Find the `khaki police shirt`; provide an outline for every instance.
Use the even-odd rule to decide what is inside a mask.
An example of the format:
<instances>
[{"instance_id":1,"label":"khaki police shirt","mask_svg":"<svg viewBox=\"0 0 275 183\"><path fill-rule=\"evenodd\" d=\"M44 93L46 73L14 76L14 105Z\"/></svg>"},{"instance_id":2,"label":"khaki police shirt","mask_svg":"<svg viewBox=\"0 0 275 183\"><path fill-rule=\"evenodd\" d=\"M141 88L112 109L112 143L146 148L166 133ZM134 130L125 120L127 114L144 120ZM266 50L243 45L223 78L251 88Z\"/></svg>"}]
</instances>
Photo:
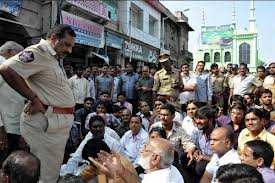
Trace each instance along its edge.
<instances>
[{"instance_id":1,"label":"khaki police shirt","mask_svg":"<svg viewBox=\"0 0 275 183\"><path fill-rule=\"evenodd\" d=\"M157 94L162 95L167 95L177 98L179 94L178 89L171 88L175 83L179 83L181 84L182 82L180 78L180 72L175 69L172 69L172 73L170 74L164 69L160 69L162 70L157 71L154 76L154 80L153 91L157 92Z\"/></svg>"},{"instance_id":2,"label":"khaki police shirt","mask_svg":"<svg viewBox=\"0 0 275 183\"><path fill-rule=\"evenodd\" d=\"M218 74L218 75L213 74L211 75L211 79L213 86L213 92L215 93L219 93L224 90L222 89L225 87L224 80L225 82L225 77L222 75Z\"/></svg>"},{"instance_id":3,"label":"khaki police shirt","mask_svg":"<svg viewBox=\"0 0 275 183\"><path fill-rule=\"evenodd\" d=\"M52 106L57 107L61 107L66 108L73 107L75 104L74 96L67 79L64 68L61 65L56 57L56 53L47 41L43 39L38 43L27 48L22 52L7 60L4 64L7 65L21 76L25 80L27 84L35 94L36 94L43 104Z\"/></svg>"}]
</instances>

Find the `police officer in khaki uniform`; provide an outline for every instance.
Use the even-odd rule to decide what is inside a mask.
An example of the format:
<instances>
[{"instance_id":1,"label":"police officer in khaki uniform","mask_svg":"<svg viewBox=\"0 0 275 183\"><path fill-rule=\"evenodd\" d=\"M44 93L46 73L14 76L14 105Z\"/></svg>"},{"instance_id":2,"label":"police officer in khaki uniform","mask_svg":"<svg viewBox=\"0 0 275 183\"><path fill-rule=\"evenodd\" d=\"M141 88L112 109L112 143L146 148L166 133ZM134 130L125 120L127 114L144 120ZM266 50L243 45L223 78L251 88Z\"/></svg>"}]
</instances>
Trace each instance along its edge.
<instances>
[{"instance_id":1,"label":"police officer in khaki uniform","mask_svg":"<svg viewBox=\"0 0 275 183\"><path fill-rule=\"evenodd\" d=\"M161 54L159 57L159 61L162 67L162 69L156 72L154 76L153 96L154 100L156 99L157 95L163 97L167 102L171 104L179 111L181 110L180 107L179 100L178 102L179 91L183 88L183 84L181 79L180 78L180 71L173 68L171 67L172 63L170 59L170 54L166 53L165 54Z\"/></svg>"},{"instance_id":2,"label":"police officer in khaki uniform","mask_svg":"<svg viewBox=\"0 0 275 183\"><path fill-rule=\"evenodd\" d=\"M42 39L38 44L30 46L20 53L9 59L0 67L0 73L8 84L28 100L21 117L21 124L20 129L22 135L30 146L31 150L41 161L41 180L45 183L53 183L57 182L59 171L63 158L65 146L73 120L73 108L75 104L73 93L69 85L66 74L61 62L61 59L71 52L75 42L75 33L69 26L63 25L58 25L49 32L47 36L47 40Z\"/></svg>"}]
</instances>

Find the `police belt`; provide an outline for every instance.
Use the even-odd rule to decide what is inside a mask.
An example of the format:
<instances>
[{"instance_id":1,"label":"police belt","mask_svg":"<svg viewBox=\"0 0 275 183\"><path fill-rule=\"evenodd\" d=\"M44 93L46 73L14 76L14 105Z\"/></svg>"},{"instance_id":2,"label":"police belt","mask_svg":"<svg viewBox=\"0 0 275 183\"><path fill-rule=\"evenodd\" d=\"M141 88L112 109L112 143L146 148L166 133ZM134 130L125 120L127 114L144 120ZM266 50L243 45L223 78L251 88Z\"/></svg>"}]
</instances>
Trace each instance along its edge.
<instances>
[{"instance_id":1,"label":"police belt","mask_svg":"<svg viewBox=\"0 0 275 183\"><path fill-rule=\"evenodd\" d=\"M68 108L53 107L53 109L52 113L63 114L73 114L74 112L74 107ZM44 105L43 103L43 108L44 106L45 110L47 110L49 106L48 105Z\"/></svg>"}]
</instances>

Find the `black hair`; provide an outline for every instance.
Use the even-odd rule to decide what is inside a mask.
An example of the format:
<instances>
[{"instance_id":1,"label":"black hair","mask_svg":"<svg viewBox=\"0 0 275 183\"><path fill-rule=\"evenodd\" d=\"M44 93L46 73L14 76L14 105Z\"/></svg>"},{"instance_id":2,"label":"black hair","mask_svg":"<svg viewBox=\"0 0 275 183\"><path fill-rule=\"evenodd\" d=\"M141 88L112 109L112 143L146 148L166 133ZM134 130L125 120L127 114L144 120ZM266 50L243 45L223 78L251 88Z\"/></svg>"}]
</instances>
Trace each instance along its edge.
<instances>
[{"instance_id":1,"label":"black hair","mask_svg":"<svg viewBox=\"0 0 275 183\"><path fill-rule=\"evenodd\" d=\"M236 183L237 181L240 183L241 183L240 180L258 180L255 182L260 183L264 183L261 173L259 172L253 167L249 165L243 164L228 164L220 167L217 171L216 177L220 183ZM242 183L246 182L248 181L245 181Z\"/></svg>"},{"instance_id":2,"label":"black hair","mask_svg":"<svg viewBox=\"0 0 275 183\"><path fill-rule=\"evenodd\" d=\"M84 66L80 64L76 64L73 68L74 71L80 70L84 70Z\"/></svg>"},{"instance_id":3,"label":"black hair","mask_svg":"<svg viewBox=\"0 0 275 183\"><path fill-rule=\"evenodd\" d=\"M80 176L76 176L72 174L67 174L64 176L60 177L57 183L87 183L86 180L85 180Z\"/></svg>"},{"instance_id":4,"label":"black hair","mask_svg":"<svg viewBox=\"0 0 275 183\"><path fill-rule=\"evenodd\" d=\"M92 101L90 102L94 103L94 99L91 97L87 97L84 99L84 103L87 101Z\"/></svg>"},{"instance_id":5,"label":"black hair","mask_svg":"<svg viewBox=\"0 0 275 183\"><path fill-rule=\"evenodd\" d=\"M262 89L261 91L260 89L259 96L260 97L262 97L263 94L270 94L272 97L272 91L268 89Z\"/></svg>"},{"instance_id":6,"label":"black hair","mask_svg":"<svg viewBox=\"0 0 275 183\"><path fill-rule=\"evenodd\" d=\"M264 117L264 116L263 112L259 109L255 108L251 108L246 112L245 116L246 115L250 113L252 113L261 119L265 118Z\"/></svg>"},{"instance_id":7,"label":"black hair","mask_svg":"<svg viewBox=\"0 0 275 183\"><path fill-rule=\"evenodd\" d=\"M208 107L204 106L200 108L195 112L195 118L204 119L213 119L214 121L215 117L215 113L216 111Z\"/></svg>"},{"instance_id":8,"label":"black hair","mask_svg":"<svg viewBox=\"0 0 275 183\"><path fill-rule=\"evenodd\" d=\"M258 69L260 69L264 71L265 73L265 69L266 70L264 66L258 66L256 70L258 71Z\"/></svg>"},{"instance_id":9,"label":"black hair","mask_svg":"<svg viewBox=\"0 0 275 183\"><path fill-rule=\"evenodd\" d=\"M117 97L122 95L122 96L126 97L126 93L124 92L120 92L117 96Z\"/></svg>"},{"instance_id":10,"label":"black hair","mask_svg":"<svg viewBox=\"0 0 275 183\"><path fill-rule=\"evenodd\" d=\"M76 37L76 35L74 31L69 25L68 25L61 24L57 25L49 31L46 37L47 39L51 37L51 35L55 34L58 40L59 38L59 40L65 38L66 33L67 34L73 37Z\"/></svg>"},{"instance_id":11,"label":"black hair","mask_svg":"<svg viewBox=\"0 0 275 183\"><path fill-rule=\"evenodd\" d=\"M149 134L151 134L153 132L157 132L162 138L166 139L167 137L165 129L162 127L155 126L157 127L153 127L150 131Z\"/></svg>"},{"instance_id":12,"label":"black hair","mask_svg":"<svg viewBox=\"0 0 275 183\"><path fill-rule=\"evenodd\" d=\"M40 175L40 160L33 154L29 152L23 151L15 151L7 157L2 166L2 171L5 175L9 177L10 183L36 183L39 181Z\"/></svg>"},{"instance_id":13,"label":"black hair","mask_svg":"<svg viewBox=\"0 0 275 183\"><path fill-rule=\"evenodd\" d=\"M105 63L101 66L104 67L108 67L110 66L106 63Z\"/></svg>"},{"instance_id":14,"label":"black hair","mask_svg":"<svg viewBox=\"0 0 275 183\"><path fill-rule=\"evenodd\" d=\"M91 124L96 121L102 122L104 125L105 127L105 120L103 119L104 118L98 115L94 115L96 116L92 116L89 121L89 128L91 128Z\"/></svg>"},{"instance_id":15,"label":"black hair","mask_svg":"<svg viewBox=\"0 0 275 183\"><path fill-rule=\"evenodd\" d=\"M121 68L122 67L121 64L116 64L115 67L120 67Z\"/></svg>"},{"instance_id":16,"label":"black hair","mask_svg":"<svg viewBox=\"0 0 275 183\"><path fill-rule=\"evenodd\" d=\"M118 105L113 105L112 107L113 113L116 113L121 111L122 109L122 107Z\"/></svg>"},{"instance_id":17,"label":"black hair","mask_svg":"<svg viewBox=\"0 0 275 183\"><path fill-rule=\"evenodd\" d=\"M108 91L102 91L101 90L100 95L102 95L106 94L110 96L110 92Z\"/></svg>"},{"instance_id":18,"label":"black hair","mask_svg":"<svg viewBox=\"0 0 275 183\"><path fill-rule=\"evenodd\" d=\"M246 106L242 103L238 103L234 104L230 110L231 111L234 109L238 109L243 111L246 112Z\"/></svg>"},{"instance_id":19,"label":"black hair","mask_svg":"<svg viewBox=\"0 0 275 183\"><path fill-rule=\"evenodd\" d=\"M245 93L243 96L248 95L254 102L254 94L252 93Z\"/></svg>"},{"instance_id":20,"label":"black hair","mask_svg":"<svg viewBox=\"0 0 275 183\"><path fill-rule=\"evenodd\" d=\"M152 68L157 69L158 69L157 65L152 65L151 64L150 69L154 69Z\"/></svg>"},{"instance_id":21,"label":"black hair","mask_svg":"<svg viewBox=\"0 0 275 183\"><path fill-rule=\"evenodd\" d=\"M95 138L91 138L93 139L88 140L83 149L82 153L82 157L84 160L88 160L89 161L88 157L89 158L90 157L94 158L98 158L97 154L102 150L106 151L106 152L110 153L111 151L109 147L104 141L103 141Z\"/></svg>"},{"instance_id":22,"label":"black hair","mask_svg":"<svg viewBox=\"0 0 275 183\"><path fill-rule=\"evenodd\" d=\"M96 103L96 109L99 105L103 105L106 111L106 108L107 110L106 103L102 101L98 101L97 105Z\"/></svg>"},{"instance_id":23,"label":"black hair","mask_svg":"<svg viewBox=\"0 0 275 183\"><path fill-rule=\"evenodd\" d=\"M140 115L137 115L135 114L130 117L133 118L134 117L139 119L141 124L142 124L142 119Z\"/></svg>"},{"instance_id":24,"label":"black hair","mask_svg":"<svg viewBox=\"0 0 275 183\"><path fill-rule=\"evenodd\" d=\"M168 103L167 102L165 99L161 98L156 98L154 102L157 101L159 101L163 103L164 104Z\"/></svg>"},{"instance_id":25,"label":"black hair","mask_svg":"<svg viewBox=\"0 0 275 183\"><path fill-rule=\"evenodd\" d=\"M248 68L247 65L248 64L242 63L241 62L239 66L243 66L247 69Z\"/></svg>"},{"instance_id":26,"label":"black hair","mask_svg":"<svg viewBox=\"0 0 275 183\"><path fill-rule=\"evenodd\" d=\"M212 63L210 67L211 69L218 68L218 64L214 63L213 64Z\"/></svg>"},{"instance_id":27,"label":"black hair","mask_svg":"<svg viewBox=\"0 0 275 183\"><path fill-rule=\"evenodd\" d=\"M185 65L187 65L189 69L189 63L188 62L184 62L182 63L180 68L181 68Z\"/></svg>"},{"instance_id":28,"label":"black hair","mask_svg":"<svg viewBox=\"0 0 275 183\"><path fill-rule=\"evenodd\" d=\"M230 99L230 104L232 104L232 102L237 100L241 102L242 104L243 102L243 97L240 95L239 95L235 94L237 95L232 95L232 97Z\"/></svg>"},{"instance_id":29,"label":"black hair","mask_svg":"<svg viewBox=\"0 0 275 183\"><path fill-rule=\"evenodd\" d=\"M205 65L205 62L203 61L198 61L197 64L201 63Z\"/></svg>"},{"instance_id":30,"label":"black hair","mask_svg":"<svg viewBox=\"0 0 275 183\"><path fill-rule=\"evenodd\" d=\"M263 158L264 159L264 163L265 167L270 167L272 163L274 156L274 152L272 146L267 142L260 140L254 140L246 142L246 144L251 150L252 148L253 154L253 158L254 160L259 158Z\"/></svg>"},{"instance_id":31,"label":"black hair","mask_svg":"<svg viewBox=\"0 0 275 183\"><path fill-rule=\"evenodd\" d=\"M163 105L162 105L160 109L164 109L170 111L171 114L174 115L176 111L174 106L168 103L167 103Z\"/></svg>"},{"instance_id":32,"label":"black hair","mask_svg":"<svg viewBox=\"0 0 275 183\"><path fill-rule=\"evenodd\" d=\"M189 100L188 102L187 100L186 106L187 106L192 103L193 104L197 106L199 108L202 106L201 103L195 100Z\"/></svg>"},{"instance_id":33,"label":"black hair","mask_svg":"<svg viewBox=\"0 0 275 183\"><path fill-rule=\"evenodd\" d=\"M227 64L227 66L232 66L232 63L228 63L230 64Z\"/></svg>"}]
</instances>

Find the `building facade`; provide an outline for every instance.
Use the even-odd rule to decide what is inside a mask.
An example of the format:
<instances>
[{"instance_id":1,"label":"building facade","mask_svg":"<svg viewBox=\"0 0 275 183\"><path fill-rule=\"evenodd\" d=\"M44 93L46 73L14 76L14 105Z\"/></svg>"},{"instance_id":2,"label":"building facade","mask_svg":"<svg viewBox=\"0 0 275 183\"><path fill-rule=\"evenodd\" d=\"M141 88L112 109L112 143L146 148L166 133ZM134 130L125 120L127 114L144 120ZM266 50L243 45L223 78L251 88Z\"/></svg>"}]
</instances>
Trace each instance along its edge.
<instances>
[{"instance_id":1,"label":"building facade","mask_svg":"<svg viewBox=\"0 0 275 183\"><path fill-rule=\"evenodd\" d=\"M258 33L256 28L255 9L254 5L254 1L251 1L250 8L249 29L238 30L236 26L235 14L235 10L233 10L232 17L232 23L230 24L219 26L205 26L205 17L203 13L200 37L198 41L197 48L195 55L195 61L193 64L194 69L198 61L202 60L206 62L206 68L209 69L212 63L216 63L220 66L225 66L230 63L234 64L247 63L250 72L256 73L256 69L260 62L259 57L257 45L257 39Z\"/></svg>"},{"instance_id":2,"label":"building facade","mask_svg":"<svg viewBox=\"0 0 275 183\"><path fill-rule=\"evenodd\" d=\"M94 0L93 1L79 0L49 0L16 0L12 1L6 0L0 1L0 45L9 40L13 40L25 46L38 43L41 38L45 38L47 32L55 25L61 23L70 25L75 31L77 35L76 40L76 45L73 49L72 54L68 55L65 59L75 64L80 63L87 65L108 63L111 65L120 64L125 67L125 63L130 62L135 66L144 65L158 64L158 56L164 50L169 51L176 66L178 66L182 61L192 59L192 55L188 50L188 31L193 30L188 24L188 19L183 14L179 12L174 15L158 1L145 0L141 1Z\"/></svg>"}]
</instances>

